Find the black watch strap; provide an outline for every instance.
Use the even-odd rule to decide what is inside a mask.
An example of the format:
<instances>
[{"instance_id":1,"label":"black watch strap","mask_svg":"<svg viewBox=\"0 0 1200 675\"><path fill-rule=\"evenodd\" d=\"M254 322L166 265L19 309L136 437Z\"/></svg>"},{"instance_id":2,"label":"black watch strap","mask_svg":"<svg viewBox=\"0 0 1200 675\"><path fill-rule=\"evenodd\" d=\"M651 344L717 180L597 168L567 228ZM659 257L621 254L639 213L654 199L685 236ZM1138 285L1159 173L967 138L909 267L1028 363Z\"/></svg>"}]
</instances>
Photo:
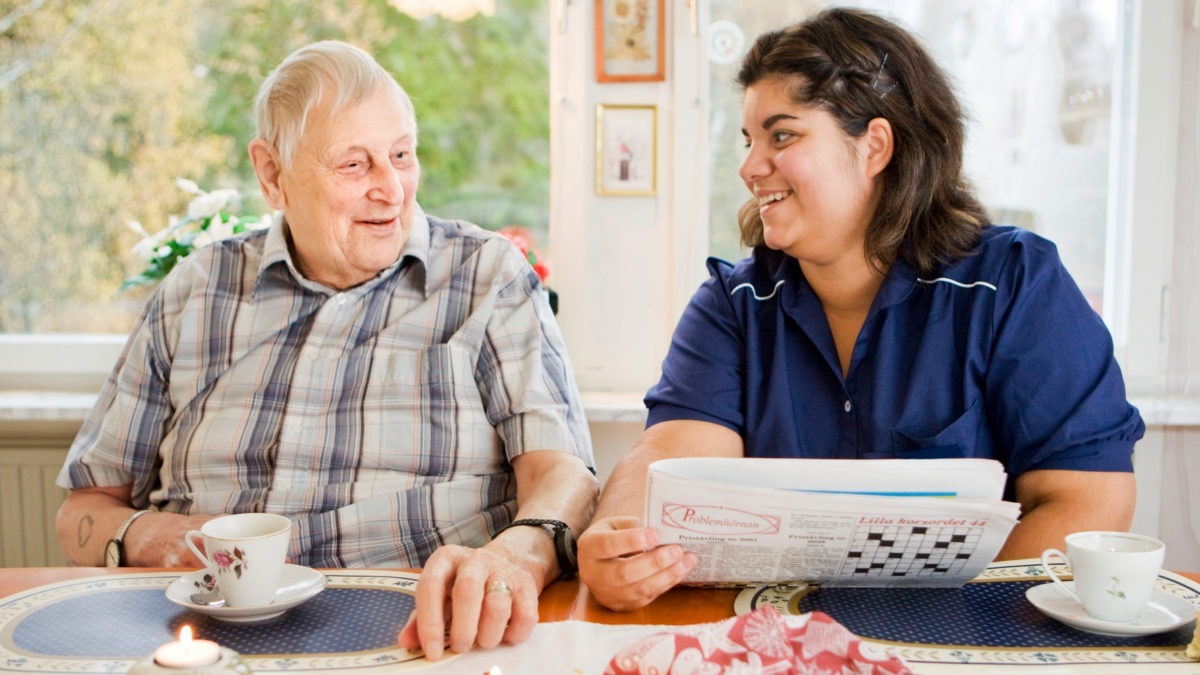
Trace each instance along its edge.
<instances>
[{"instance_id":1,"label":"black watch strap","mask_svg":"<svg viewBox=\"0 0 1200 675\"><path fill-rule=\"evenodd\" d=\"M553 519L529 518L524 518L513 521L501 531L520 526L531 526L546 529L553 539L557 558L560 569L560 579L564 580L574 578L578 570L577 557L577 545L574 533L565 522Z\"/></svg>"}]
</instances>

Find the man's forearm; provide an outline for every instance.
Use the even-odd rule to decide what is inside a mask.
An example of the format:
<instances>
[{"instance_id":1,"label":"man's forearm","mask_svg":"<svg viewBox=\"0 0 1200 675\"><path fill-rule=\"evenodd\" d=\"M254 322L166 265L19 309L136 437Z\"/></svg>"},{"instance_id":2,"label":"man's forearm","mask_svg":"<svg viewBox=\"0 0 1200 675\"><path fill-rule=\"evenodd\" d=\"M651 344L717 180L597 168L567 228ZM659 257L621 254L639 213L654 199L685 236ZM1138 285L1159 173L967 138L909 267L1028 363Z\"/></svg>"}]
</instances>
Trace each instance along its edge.
<instances>
[{"instance_id":1,"label":"man's forearm","mask_svg":"<svg viewBox=\"0 0 1200 675\"><path fill-rule=\"evenodd\" d=\"M67 559L75 565L99 566L104 564L104 550L107 543L122 525L136 510L128 501L129 487L114 488L95 488L72 491L60 507L56 515L55 524L56 533Z\"/></svg>"},{"instance_id":2,"label":"man's forearm","mask_svg":"<svg viewBox=\"0 0 1200 675\"><path fill-rule=\"evenodd\" d=\"M518 507L516 518L539 518L561 520L578 536L590 522L599 488L596 478L573 456L551 451L536 451L522 456L514 463L518 488ZM521 527L506 531L495 539L491 546L502 548L510 557L533 575L543 588L558 577L558 559L553 540L541 528Z\"/></svg>"}]
</instances>

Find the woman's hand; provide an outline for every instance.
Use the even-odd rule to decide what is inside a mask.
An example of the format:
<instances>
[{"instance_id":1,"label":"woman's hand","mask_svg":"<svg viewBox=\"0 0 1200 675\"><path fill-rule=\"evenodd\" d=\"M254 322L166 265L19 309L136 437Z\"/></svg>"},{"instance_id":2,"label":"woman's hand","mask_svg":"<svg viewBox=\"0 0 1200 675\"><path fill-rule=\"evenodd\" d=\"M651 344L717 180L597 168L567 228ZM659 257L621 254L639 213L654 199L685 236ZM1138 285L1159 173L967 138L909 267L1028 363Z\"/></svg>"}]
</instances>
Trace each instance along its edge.
<instances>
[{"instance_id":1,"label":"woman's hand","mask_svg":"<svg viewBox=\"0 0 1200 675\"><path fill-rule=\"evenodd\" d=\"M626 611L643 607L683 580L697 564L697 557L676 544L659 546L657 532L644 526L637 518L626 516L615 516L596 520L578 540L579 577L600 604L613 610Z\"/></svg>"}]
</instances>

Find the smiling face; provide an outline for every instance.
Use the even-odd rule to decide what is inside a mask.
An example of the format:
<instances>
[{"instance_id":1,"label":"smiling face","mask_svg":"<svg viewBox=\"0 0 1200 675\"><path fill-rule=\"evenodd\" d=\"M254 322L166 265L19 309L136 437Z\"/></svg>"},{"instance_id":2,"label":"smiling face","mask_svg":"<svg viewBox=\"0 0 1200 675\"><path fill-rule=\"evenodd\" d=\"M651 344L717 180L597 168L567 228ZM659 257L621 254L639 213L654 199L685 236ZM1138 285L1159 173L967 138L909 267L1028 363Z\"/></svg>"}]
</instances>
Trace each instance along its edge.
<instances>
[{"instance_id":1,"label":"smiling face","mask_svg":"<svg viewBox=\"0 0 1200 675\"><path fill-rule=\"evenodd\" d=\"M868 136L856 140L842 131L834 115L823 109L794 103L788 95L789 78L766 78L745 89L743 112L743 129L748 151L738 173L757 201L763 224L763 240L768 247L786 252L803 263L827 265L843 260L864 261L864 242L873 207L874 172L867 159L869 152Z\"/></svg>"},{"instance_id":2,"label":"smiling face","mask_svg":"<svg viewBox=\"0 0 1200 675\"><path fill-rule=\"evenodd\" d=\"M290 229L295 262L304 277L340 290L364 283L397 260L414 221L420 169L416 154L415 126L396 87L383 87L359 103L344 108L331 115L325 103L313 109L290 166L282 166L275 152L259 141L251 144L251 153L268 201L277 209L282 209Z\"/></svg>"}]
</instances>

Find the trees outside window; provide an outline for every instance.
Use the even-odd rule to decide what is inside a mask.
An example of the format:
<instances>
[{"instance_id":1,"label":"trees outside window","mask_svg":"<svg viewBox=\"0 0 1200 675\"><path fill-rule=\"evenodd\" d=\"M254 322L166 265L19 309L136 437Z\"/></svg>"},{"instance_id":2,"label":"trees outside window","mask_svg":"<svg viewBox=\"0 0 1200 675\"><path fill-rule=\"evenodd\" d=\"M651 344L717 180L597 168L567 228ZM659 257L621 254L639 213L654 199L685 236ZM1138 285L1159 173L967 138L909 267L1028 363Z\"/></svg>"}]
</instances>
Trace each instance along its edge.
<instances>
[{"instance_id":1,"label":"trees outside window","mask_svg":"<svg viewBox=\"0 0 1200 675\"><path fill-rule=\"evenodd\" d=\"M0 213L0 333L127 333L145 298L143 293L116 293L123 279L138 272L145 263L130 252L140 237L125 224L137 220L151 233L166 226L169 215L183 211L192 196L174 186L176 177L192 179L205 189L232 188L243 192L245 212L266 211L244 149L253 134L252 100L262 79L292 50L317 39L342 39L369 50L412 96L419 120L423 174L419 201L429 213L471 221L492 229L520 224L542 239L547 231L549 198L548 13L545 0L509 0L493 14L457 22L431 17L417 21L381 0L304 1L226 0L198 3L181 0L0 0L0 194L6 195Z\"/></svg>"}]
</instances>

